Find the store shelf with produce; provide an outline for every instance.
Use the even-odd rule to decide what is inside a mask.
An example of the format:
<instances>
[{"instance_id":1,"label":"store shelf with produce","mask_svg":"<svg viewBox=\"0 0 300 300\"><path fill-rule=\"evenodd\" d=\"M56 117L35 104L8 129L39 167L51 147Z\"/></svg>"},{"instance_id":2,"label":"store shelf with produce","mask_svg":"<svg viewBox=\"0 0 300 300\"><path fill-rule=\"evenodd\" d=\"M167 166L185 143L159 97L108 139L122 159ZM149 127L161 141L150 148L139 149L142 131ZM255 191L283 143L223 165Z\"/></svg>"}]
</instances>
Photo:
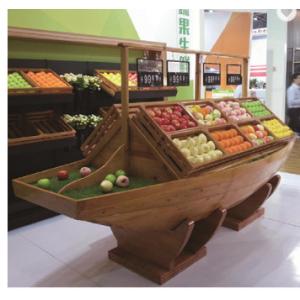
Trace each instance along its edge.
<instances>
[{"instance_id":1,"label":"store shelf with produce","mask_svg":"<svg viewBox=\"0 0 300 300\"><path fill-rule=\"evenodd\" d=\"M132 79L132 83L129 87L129 94L131 99L162 99L165 97L176 96L177 92L177 88L169 86L155 87L137 87L136 71L129 71L129 76L136 76ZM101 81L101 87L110 95L117 99L121 99L121 74L119 77L119 82L113 81L108 78L105 74L120 74L120 70L95 70L95 73L100 77Z\"/></svg>"}]
</instances>

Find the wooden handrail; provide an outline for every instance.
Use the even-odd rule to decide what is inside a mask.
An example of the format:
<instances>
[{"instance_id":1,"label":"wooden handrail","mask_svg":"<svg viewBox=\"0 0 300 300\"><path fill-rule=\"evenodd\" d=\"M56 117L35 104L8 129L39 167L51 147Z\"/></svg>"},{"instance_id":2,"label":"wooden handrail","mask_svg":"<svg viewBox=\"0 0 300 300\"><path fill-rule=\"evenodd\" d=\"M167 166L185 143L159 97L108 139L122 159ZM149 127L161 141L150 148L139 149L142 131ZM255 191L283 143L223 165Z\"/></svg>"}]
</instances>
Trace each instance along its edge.
<instances>
[{"instance_id":1,"label":"wooden handrail","mask_svg":"<svg viewBox=\"0 0 300 300\"><path fill-rule=\"evenodd\" d=\"M165 43L148 41L141 41L128 39L105 37L101 36L91 35L72 33L68 33L52 31L45 30L31 29L22 28L16 27L8 27L8 38L15 38L31 40L37 40L59 42L68 43L85 44L99 46L108 46L117 47L121 43L132 43L135 45L141 45L147 49L153 47L163 48L167 45Z\"/></svg>"}]
</instances>

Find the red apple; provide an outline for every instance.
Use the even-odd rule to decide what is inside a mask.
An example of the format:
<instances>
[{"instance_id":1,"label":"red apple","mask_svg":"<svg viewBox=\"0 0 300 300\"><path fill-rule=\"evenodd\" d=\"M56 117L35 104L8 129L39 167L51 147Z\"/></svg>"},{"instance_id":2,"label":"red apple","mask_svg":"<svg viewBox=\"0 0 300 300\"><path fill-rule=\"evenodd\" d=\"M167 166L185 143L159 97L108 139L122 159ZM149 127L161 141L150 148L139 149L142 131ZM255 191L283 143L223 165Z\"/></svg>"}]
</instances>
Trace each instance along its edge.
<instances>
[{"instance_id":1,"label":"red apple","mask_svg":"<svg viewBox=\"0 0 300 300\"><path fill-rule=\"evenodd\" d=\"M165 112L172 114L173 112L172 108L170 107L166 107L165 110Z\"/></svg>"},{"instance_id":2,"label":"red apple","mask_svg":"<svg viewBox=\"0 0 300 300\"><path fill-rule=\"evenodd\" d=\"M159 117L160 117L162 113L160 109L156 107L152 109L154 110L152 111L154 111L156 116Z\"/></svg>"},{"instance_id":3,"label":"red apple","mask_svg":"<svg viewBox=\"0 0 300 300\"><path fill-rule=\"evenodd\" d=\"M189 116L185 114L185 115L182 116L182 118L186 119L188 122L190 119L190 117Z\"/></svg>"},{"instance_id":4,"label":"red apple","mask_svg":"<svg viewBox=\"0 0 300 300\"><path fill-rule=\"evenodd\" d=\"M173 125L169 125L168 129L170 130L168 131L175 131L176 129Z\"/></svg>"},{"instance_id":5,"label":"red apple","mask_svg":"<svg viewBox=\"0 0 300 300\"><path fill-rule=\"evenodd\" d=\"M151 117L155 117L156 116L155 112L151 109L146 110L148 111L148 112Z\"/></svg>"},{"instance_id":6,"label":"red apple","mask_svg":"<svg viewBox=\"0 0 300 300\"><path fill-rule=\"evenodd\" d=\"M162 125L162 118L158 117L156 117L152 118L156 121L155 122L159 124L160 125Z\"/></svg>"},{"instance_id":7,"label":"red apple","mask_svg":"<svg viewBox=\"0 0 300 300\"><path fill-rule=\"evenodd\" d=\"M69 178L69 174L67 170L60 170L59 172L58 170L57 176L59 180L64 180Z\"/></svg>"},{"instance_id":8,"label":"red apple","mask_svg":"<svg viewBox=\"0 0 300 300\"><path fill-rule=\"evenodd\" d=\"M174 110L179 112L183 112L181 111L183 110L181 106L176 105L175 107L174 105Z\"/></svg>"}]
</instances>

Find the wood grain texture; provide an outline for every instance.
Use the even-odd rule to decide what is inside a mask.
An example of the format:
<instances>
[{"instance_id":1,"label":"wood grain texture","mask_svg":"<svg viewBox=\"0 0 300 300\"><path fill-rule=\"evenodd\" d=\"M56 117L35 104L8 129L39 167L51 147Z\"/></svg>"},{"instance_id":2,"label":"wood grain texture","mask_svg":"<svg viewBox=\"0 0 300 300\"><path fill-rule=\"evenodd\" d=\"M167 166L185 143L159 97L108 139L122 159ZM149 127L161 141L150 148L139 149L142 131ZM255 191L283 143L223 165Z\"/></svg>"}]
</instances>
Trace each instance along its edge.
<instances>
[{"instance_id":1,"label":"wood grain texture","mask_svg":"<svg viewBox=\"0 0 300 300\"><path fill-rule=\"evenodd\" d=\"M281 168L280 171L285 172L296 174L299 174L300 176L300 139L299 136L296 140L295 144L289 156L288 156L286 161Z\"/></svg>"}]
</instances>

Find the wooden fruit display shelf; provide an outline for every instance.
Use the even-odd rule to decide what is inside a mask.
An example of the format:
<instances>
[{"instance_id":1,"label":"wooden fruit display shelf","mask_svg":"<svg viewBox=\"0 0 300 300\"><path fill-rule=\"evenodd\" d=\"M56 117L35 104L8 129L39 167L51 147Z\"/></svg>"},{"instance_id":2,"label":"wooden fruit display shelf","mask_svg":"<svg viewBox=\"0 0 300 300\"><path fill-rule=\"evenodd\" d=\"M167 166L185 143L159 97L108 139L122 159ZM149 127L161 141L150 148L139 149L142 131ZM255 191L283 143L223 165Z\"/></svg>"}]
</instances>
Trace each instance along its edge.
<instances>
[{"instance_id":1,"label":"wooden fruit display shelf","mask_svg":"<svg viewBox=\"0 0 300 300\"><path fill-rule=\"evenodd\" d=\"M167 107L175 105L181 106L194 122L195 120L192 114L189 114L185 108L186 105L190 105L198 103L199 101L194 102L174 103L170 104L165 102L158 102L155 104L143 104L137 117L138 122L140 127L144 132L147 137L154 145L160 153L173 168L179 177L185 177L194 173L198 173L203 170L206 170L221 164L235 160L256 152L258 148L261 150L266 149L270 147L279 140L268 130L266 130L270 135L274 137L274 140L268 143L260 145L253 145L252 141L241 131L240 126L250 124L263 124L257 119L252 117L238 122L234 122L228 119L225 115L220 114L228 122L223 125L216 125L208 126L199 124L195 127L186 129L169 132L165 132L152 118L148 113L147 109L155 107ZM208 140L213 141L217 148L223 152L223 157L200 164L192 164L187 159L175 145L172 140L174 138L179 138L181 139L193 136L201 133L205 134ZM251 148L235 153L228 153L225 149L211 134L216 131L225 130L229 129L235 129L239 135L243 137L243 140L251 144ZM210 105L214 108L218 109L216 105L211 101L200 101L201 104L206 105Z\"/></svg>"},{"instance_id":2,"label":"wooden fruit display shelf","mask_svg":"<svg viewBox=\"0 0 300 300\"><path fill-rule=\"evenodd\" d=\"M74 137L76 133L72 127L65 123L63 119L50 110L51 111L35 112L29 113L9 116L8 133L9 131L8 144L10 146L14 146L37 142L41 142L46 141L63 139L67 138Z\"/></svg>"},{"instance_id":3,"label":"wooden fruit display shelf","mask_svg":"<svg viewBox=\"0 0 300 300\"><path fill-rule=\"evenodd\" d=\"M43 94L68 94L72 93L73 89L73 87L56 73L52 70L51 69L39 68L16 68L12 69L7 70L9 73L13 72L17 72L22 75L22 76L25 80L31 84L32 88L16 89L8 89L8 94L12 96L28 94L38 95ZM34 80L30 78L26 73L31 72L35 73L40 72L51 73L65 85L64 87L42 87Z\"/></svg>"},{"instance_id":4,"label":"wooden fruit display shelf","mask_svg":"<svg viewBox=\"0 0 300 300\"><path fill-rule=\"evenodd\" d=\"M175 87L164 86L160 87L147 87L129 86L128 88L130 97L139 98L146 98L150 95L147 94L154 93L158 95L160 91L161 93L161 98L165 96L175 96L177 93L177 88ZM101 87L111 96L119 98L120 96L121 90L121 86L119 86L115 84L103 75L103 73L120 73L120 70L102 70L96 69L95 74L100 78L101 82ZM137 97L138 93L146 93L141 97ZM132 73L137 73L134 71L130 71L129 74ZM159 99L159 96L155 97Z\"/></svg>"}]
</instances>

